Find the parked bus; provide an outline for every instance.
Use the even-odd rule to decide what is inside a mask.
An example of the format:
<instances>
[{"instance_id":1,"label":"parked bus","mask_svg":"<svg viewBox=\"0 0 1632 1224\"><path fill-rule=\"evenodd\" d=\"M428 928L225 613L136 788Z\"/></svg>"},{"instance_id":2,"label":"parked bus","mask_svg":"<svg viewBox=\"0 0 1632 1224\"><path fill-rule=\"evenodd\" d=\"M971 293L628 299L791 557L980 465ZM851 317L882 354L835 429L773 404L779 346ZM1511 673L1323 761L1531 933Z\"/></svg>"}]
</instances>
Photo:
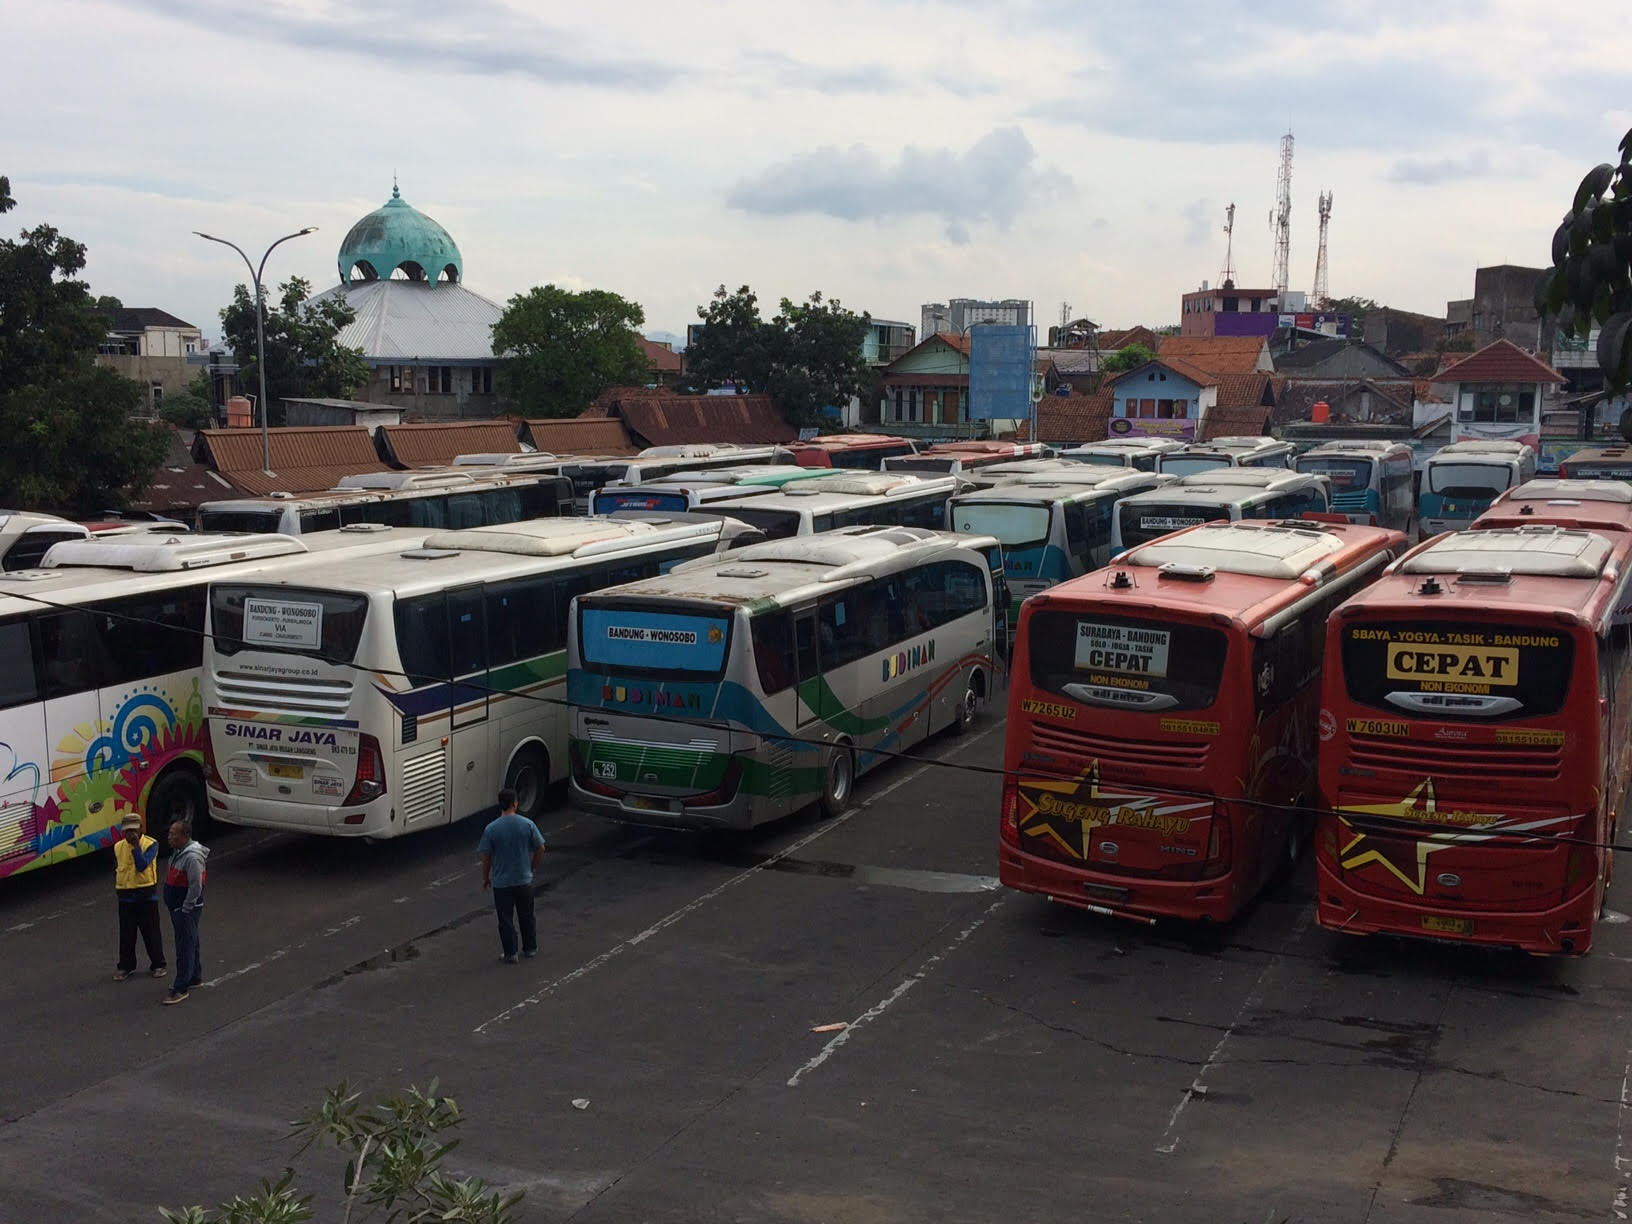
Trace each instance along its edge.
<instances>
[{"instance_id":1,"label":"parked bus","mask_svg":"<svg viewBox=\"0 0 1632 1224\"><path fill-rule=\"evenodd\" d=\"M790 484L771 494L711 502L706 508L708 513L727 514L762 531L771 539L824 532L848 525L893 525L939 529L945 526L947 501L959 489L959 480L953 476L931 477L875 472L843 472Z\"/></svg>"},{"instance_id":2,"label":"parked bus","mask_svg":"<svg viewBox=\"0 0 1632 1224\"><path fill-rule=\"evenodd\" d=\"M211 815L229 823L341 836L388 839L491 809L499 786L516 789L523 815L538 816L550 785L566 775L566 724L562 696L566 609L576 594L663 572L680 561L714 553L741 536L741 526L722 519L675 522L601 518L549 520L429 534L418 547L340 561L320 559L248 580L212 583L204 664L205 765Z\"/></svg>"},{"instance_id":3,"label":"parked bus","mask_svg":"<svg viewBox=\"0 0 1632 1224\"><path fill-rule=\"evenodd\" d=\"M1127 437L1102 441L1062 450L1057 457L1070 461L1097 465L1134 467L1144 471L1158 471L1161 455L1171 452L1182 450L1185 444L1175 439Z\"/></svg>"},{"instance_id":4,"label":"parked bus","mask_svg":"<svg viewBox=\"0 0 1632 1224\"><path fill-rule=\"evenodd\" d=\"M577 807L623 821L674 826L748 828L817 802L830 817L848 807L857 776L942 729L965 730L992 689L994 629L993 539L908 528L857 526L816 536L765 542L731 556L679 566L659 582L638 582L578 598L571 618L567 691L572 710L572 799Z\"/></svg>"},{"instance_id":5,"label":"parked bus","mask_svg":"<svg viewBox=\"0 0 1632 1224\"><path fill-rule=\"evenodd\" d=\"M911 456L896 456L883 459L881 469L887 472L964 475L998 464L1051 457L1052 452L1040 444L987 441L938 443Z\"/></svg>"},{"instance_id":6,"label":"parked bus","mask_svg":"<svg viewBox=\"0 0 1632 1224\"><path fill-rule=\"evenodd\" d=\"M1408 445L1392 442L1351 441L1323 443L1296 457L1296 471L1326 476L1332 484L1332 512L1345 514L1352 522L1380 525L1408 532L1414 513L1413 454Z\"/></svg>"},{"instance_id":7,"label":"parked bus","mask_svg":"<svg viewBox=\"0 0 1632 1224\"><path fill-rule=\"evenodd\" d=\"M57 543L41 568L0 573L0 830L0 878L111 846L123 817L136 812L160 841L171 819L203 820L201 659L207 584L212 578L264 573L282 564L327 551L354 554L420 540L423 534L364 529L341 532L306 542L283 536L211 536L158 532Z\"/></svg>"},{"instance_id":8,"label":"parked bus","mask_svg":"<svg viewBox=\"0 0 1632 1224\"><path fill-rule=\"evenodd\" d=\"M1330 511L1329 483L1324 476L1280 471L1257 471L1249 469L1222 469L1180 478L1176 483L1126 498L1117 509L1114 544L1116 551L1139 546L1169 533L1208 522L1220 521L1297 519L1312 513L1326 513Z\"/></svg>"},{"instance_id":9,"label":"parked bus","mask_svg":"<svg viewBox=\"0 0 1632 1224\"><path fill-rule=\"evenodd\" d=\"M1307 808L1313 801L1323 636L1330 611L1372 581L1406 544L1398 531L1352 524L1211 522L1139 547L1101 573L1073 580L1027 601L1022 610L1010 683L1000 827L999 879L1006 885L1099 913L1151 920L1158 916L1226 921L1238 913L1280 866L1296 860L1308 832Z\"/></svg>"},{"instance_id":10,"label":"parked bus","mask_svg":"<svg viewBox=\"0 0 1632 1224\"><path fill-rule=\"evenodd\" d=\"M1632 481L1632 449L1623 444L1599 448L1585 448L1571 454L1561 461L1559 474L1561 478Z\"/></svg>"},{"instance_id":11,"label":"parked bus","mask_svg":"<svg viewBox=\"0 0 1632 1224\"><path fill-rule=\"evenodd\" d=\"M794 463L812 467L881 470L884 459L917 454L917 448L911 440L896 436L857 433L853 434L819 435L792 445Z\"/></svg>"},{"instance_id":12,"label":"parked bus","mask_svg":"<svg viewBox=\"0 0 1632 1224\"><path fill-rule=\"evenodd\" d=\"M1018 625L1019 602L1058 583L1105 566L1114 552L1116 507L1127 497L1171 483L1173 478L1130 469L1102 469L1075 464L1075 471L1058 477L1053 473L1020 476L1009 482L955 496L949 504L949 524L955 531L994 536L1003 544L1005 574L1010 590L1009 626Z\"/></svg>"},{"instance_id":13,"label":"parked bus","mask_svg":"<svg viewBox=\"0 0 1632 1224\"><path fill-rule=\"evenodd\" d=\"M11 571L35 568L54 544L67 540L88 538L92 533L87 526L53 515L21 511L0 511L0 570Z\"/></svg>"},{"instance_id":14,"label":"parked bus","mask_svg":"<svg viewBox=\"0 0 1632 1224\"><path fill-rule=\"evenodd\" d=\"M793 481L819 477L825 474L823 470L793 465L763 465L681 472L650 482L627 485L618 480L591 493L589 508L590 514L605 514L628 510L679 511L694 510L711 502L772 492Z\"/></svg>"},{"instance_id":15,"label":"parked bus","mask_svg":"<svg viewBox=\"0 0 1632 1224\"><path fill-rule=\"evenodd\" d=\"M1536 477L1536 452L1522 442L1473 440L1449 444L1428 457L1424 466L1417 515L1420 533L1423 537L1464 528L1487 509L1493 500L1506 490Z\"/></svg>"},{"instance_id":16,"label":"parked bus","mask_svg":"<svg viewBox=\"0 0 1632 1224\"><path fill-rule=\"evenodd\" d=\"M1328 929L1355 934L1397 933L1555 954L1588 952L1613 864L1618 812L1629 781L1632 703L1632 538L1545 524L1464 532L1433 539L1407 554L1383 581L1339 610L1327 642L1320 771L1322 813L1317 841L1317 921Z\"/></svg>"},{"instance_id":17,"label":"parked bus","mask_svg":"<svg viewBox=\"0 0 1632 1224\"><path fill-rule=\"evenodd\" d=\"M1158 471L1180 476L1194 475L1220 468L1241 466L1287 469L1292 467L1296 449L1289 443L1262 436L1226 437L1213 438L1205 443L1187 444L1176 450L1162 451L1158 464Z\"/></svg>"},{"instance_id":18,"label":"parked bus","mask_svg":"<svg viewBox=\"0 0 1632 1224\"><path fill-rule=\"evenodd\" d=\"M1615 480L1539 478L1524 483L1503 493L1492 502L1490 508L1473 522L1471 530L1481 530L1500 527L1513 528L1541 524L1573 527L1596 532L1615 538L1632 532L1632 484Z\"/></svg>"},{"instance_id":19,"label":"parked bus","mask_svg":"<svg viewBox=\"0 0 1632 1224\"><path fill-rule=\"evenodd\" d=\"M575 510L580 514L588 513L590 496L597 489L614 482L627 486L666 479L682 471L689 472L719 467L737 467L751 465L788 464L792 457L788 449L777 445L751 446L697 444L646 448L631 458L592 458L567 463L562 472L572 480Z\"/></svg>"},{"instance_id":20,"label":"parked bus","mask_svg":"<svg viewBox=\"0 0 1632 1224\"><path fill-rule=\"evenodd\" d=\"M1035 477L1045 479L1076 480L1093 477L1094 469L1063 458L1044 458L1012 461L981 467L962 473L960 477L961 485L966 489L982 489L1010 483L1022 478Z\"/></svg>"},{"instance_id":21,"label":"parked bus","mask_svg":"<svg viewBox=\"0 0 1632 1224\"><path fill-rule=\"evenodd\" d=\"M199 531L208 533L237 532L302 536L335 530L353 523L376 523L389 526L434 529L493 525L572 513L572 484L557 470L528 470L524 464L487 468L472 465L348 475L331 491L293 496L278 494L263 498L226 499L203 503L198 510Z\"/></svg>"}]
</instances>

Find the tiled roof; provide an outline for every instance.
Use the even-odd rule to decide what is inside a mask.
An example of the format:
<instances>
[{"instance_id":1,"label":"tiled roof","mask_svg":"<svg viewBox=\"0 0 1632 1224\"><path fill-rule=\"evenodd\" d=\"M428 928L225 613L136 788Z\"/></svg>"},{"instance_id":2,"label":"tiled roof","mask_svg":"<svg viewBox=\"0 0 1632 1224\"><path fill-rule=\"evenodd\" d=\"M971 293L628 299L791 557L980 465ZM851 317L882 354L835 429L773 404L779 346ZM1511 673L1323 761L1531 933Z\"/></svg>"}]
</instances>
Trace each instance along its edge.
<instances>
[{"instance_id":1,"label":"tiled roof","mask_svg":"<svg viewBox=\"0 0 1632 1224\"><path fill-rule=\"evenodd\" d=\"M1416 394L1415 383L1410 379L1378 380L1296 380L1284 380L1274 411L1274 421L1287 423L1311 420L1312 405L1325 400L1336 412L1342 403L1361 391L1369 391L1383 402L1372 406L1372 414L1378 417L1403 416L1409 419Z\"/></svg>"},{"instance_id":2,"label":"tiled roof","mask_svg":"<svg viewBox=\"0 0 1632 1224\"><path fill-rule=\"evenodd\" d=\"M1238 408L1214 408L1209 410L1202 422L1198 440L1206 441L1219 437L1261 435L1267 433L1270 421L1271 410L1267 407L1242 407Z\"/></svg>"},{"instance_id":3,"label":"tiled roof","mask_svg":"<svg viewBox=\"0 0 1632 1224\"><path fill-rule=\"evenodd\" d=\"M1155 361L1115 375L1107 380L1107 385L1113 386L1129 376L1147 368L1151 365L1160 365L1188 379L1201 387L1215 385L1219 379L1208 371L1180 358L1169 358L1163 355Z\"/></svg>"},{"instance_id":4,"label":"tiled roof","mask_svg":"<svg viewBox=\"0 0 1632 1224\"><path fill-rule=\"evenodd\" d=\"M1158 348L1161 338L1149 328L1141 325L1126 329L1116 329L1100 332L1098 338L1100 351L1107 353L1133 344L1139 344L1155 352Z\"/></svg>"},{"instance_id":5,"label":"tiled roof","mask_svg":"<svg viewBox=\"0 0 1632 1224\"><path fill-rule=\"evenodd\" d=\"M1115 397L1108 387L1092 394L1063 396L1045 396L1037 405L1037 440L1050 443L1069 442L1094 442L1106 439Z\"/></svg>"},{"instance_id":6,"label":"tiled roof","mask_svg":"<svg viewBox=\"0 0 1632 1224\"><path fill-rule=\"evenodd\" d=\"M313 300L342 298L356 311L356 318L336 336L339 344L360 349L366 358L376 363L407 362L476 362L493 360L492 328L502 314L502 307L457 283L380 279L334 287Z\"/></svg>"},{"instance_id":7,"label":"tiled roof","mask_svg":"<svg viewBox=\"0 0 1632 1224\"><path fill-rule=\"evenodd\" d=\"M336 487L341 476L391 470L379 458L367 428L359 426L328 426L320 427L282 427L269 430L269 448L273 475L267 476L262 469L262 443L259 429L206 429L196 433L193 451L195 460L208 465L253 496L276 491L299 493L322 491Z\"/></svg>"},{"instance_id":8,"label":"tiled roof","mask_svg":"<svg viewBox=\"0 0 1632 1224\"><path fill-rule=\"evenodd\" d=\"M1267 342L1261 337L1220 336L1162 336L1155 352L1164 360L1178 358L1212 374L1247 373L1256 370Z\"/></svg>"},{"instance_id":9,"label":"tiled roof","mask_svg":"<svg viewBox=\"0 0 1632 1224\"><path fill-rule=\"evenodd\" d=\"M566 455L631 455L637 450L623 422L591 410L576 418L556 418L525 420L521 426L523 435L538 451Z\"/></svg>"},{"instance_id":10,"label":"tiled roof","mask_svg":"<svg viewBox=\"0 0 1632 1224\"><path fill-rule=\"evenodd\" d=\"M799 432L787 423L766 394L701 396L670 393L648 393L601 401L609 415L622 419L636 445L640 447L705 443L771 444L795 440Z\"/></svg>"},{"instance_id":11,"label":"tiled roof","mask_svg":"<svg viewBox=\"0 0 1632 1224\"><path fill-rule=\"evenodd\" d=\"M1087 375L1096 372L1102 359L1102 354L1090 350L1068 349L1048 350L1048 355L1051 359L1056 370L1062 376L1067 377Z\"/></svg>"},{"instance_id":12,"label":"tiled roof","mask_svg":"<svg viewBox=\"0 0 1632 1224\"><path fill-rule=\"evenodd\" d=\"M1504 338L1495 341L1455 364L1441 369L1433 380L1439 382L1565 383L1566 379L1546 364Z\"/></svg>"},{"instance_id":13,"label":"tiled roof","mask_svg":"<svg viewBox=\"0 0 1632 1224\"><path fill-rule=\"evenodd\" d=\"M656 372L679 374L682 369L682 357L664 345L638 335L636 339L649 364Z\"/></svg>"},{"instance_id":14,"label":"tiled roof","mask_svg":"<svg viewBox=\"0 0 1632 1224\"><path fill-rule=\"evenodd\" d=\"M1284 381L1262 372L1232 373L1219 375L1215 380L1218 388L1215 408L1228 409L1255 407L1274 407L1280 385Z\"/></svg>"},{"instance_id":15,"label":"tiled roof","mask_svg":"<svg viewBox=\"0 0 1632 1224\"><path fill-rule=\"evenodd\" d=\"M931 341L939 339L966 357L970 356L971 348L970 338L967 333L944 332L928 338Z\"/></svg>"},{"instance_id":16,"label":"tiled roof","mask_svg":"<svg viewBox=\"0 0 1632 1224\"><path fill-rule=\"evenodd\" d=\"M244 496L244 490L202 463L160 467L155 473L149 486L139 495L130 500L127 509L170 514L192 511L204 502Z\"/></svg>"},{"instance_id":17,"label":"tiled roof","mask_svg":"<svg viewBox=\"0 0 1632 1224\"><path fill-rule=\"evenodd\" d=\"M517 453L520 449L515 426L507 420L492 420L390 425L379 426L376 435L380 451L388 463L407 468L451 464L457 456L466 454Z\"/></svg>"}]
</instances>

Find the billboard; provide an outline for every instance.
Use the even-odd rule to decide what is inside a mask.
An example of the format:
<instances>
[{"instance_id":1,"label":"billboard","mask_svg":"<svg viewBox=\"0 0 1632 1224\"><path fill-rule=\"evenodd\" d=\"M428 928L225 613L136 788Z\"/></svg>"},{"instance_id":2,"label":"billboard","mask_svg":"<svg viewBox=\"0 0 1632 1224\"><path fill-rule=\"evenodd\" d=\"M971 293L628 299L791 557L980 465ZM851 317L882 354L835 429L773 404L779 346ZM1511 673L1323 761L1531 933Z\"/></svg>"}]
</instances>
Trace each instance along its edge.
<instances>
[{"instance_id":1,"label":"billboard","mask_svg":"<svg viewBox=\"0 0 1632 1224\"><path fill-rule=\"evenodd\" d=\"M970 329L969 420L1029 419L1032 412L1032 392L1034 372L1035 328L1023 325L981 324Z\"/></svg>"},{"instance_id":2,"label":"billboard","mask_svg":"<svg viewBox=\"0 0 1632 1224\"><path fill-rule=\"evenodd\" d=\"M1109 437L1145 437L1166 438L1186 442L1196 441L1198 421L1191 419L1174 419L1114 417L1109 421L1108 432Z\"/></svg>"}]
</instances>

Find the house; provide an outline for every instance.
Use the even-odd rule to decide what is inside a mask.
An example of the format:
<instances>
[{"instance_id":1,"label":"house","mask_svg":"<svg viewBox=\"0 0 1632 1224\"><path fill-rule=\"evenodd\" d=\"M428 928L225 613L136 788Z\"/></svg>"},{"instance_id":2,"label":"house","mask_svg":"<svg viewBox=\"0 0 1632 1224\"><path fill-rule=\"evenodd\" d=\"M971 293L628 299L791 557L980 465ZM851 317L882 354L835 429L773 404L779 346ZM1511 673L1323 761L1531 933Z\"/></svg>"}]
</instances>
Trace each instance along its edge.
<instances>
[{"instance_id":1,"label":"house","mask_svg":"<svg viewBox=\"0 0 1632 1224\"><path fill-rule=\"evenodd\" d=\"M1451 431L1452 441L1486 439L1516 439L1538 446L1543 396L1566 381L1560 373L1507 339L1500 339L1449 365L1433 377L1433 383L1450 386L1455 413Z\"/></svg>"},{"instance_id":2,"label":"house","mask_svg":"<svg viewBox=\"0 0 1632 1224\"><path fill-rule=\"evenodd\" d=\"M292 426L359 425L372 430L381 425L394 425L400 422L404 410L363 401L329 398L312 398L299 397L283 399L285 425Z\"/></svg>"},{"instance_id":3,"label":"house","mask_svg":"<svg viewBox=\"0 0 1632 1224\"><path fill-rule=\"evenodd\" d=\"M450 465L460 455L520 453L521 449L515 425L506 419L483 421L452 421L382 425L373 435L380 459L396 468L413 468Z\"/></svg>"},{"instance_id":4,"label":"house","mask_svg":"<svg viewBox=\"0 0 1632 1224\"><path fill-rule=\"evenodd\" d=\"M1536 287L1549 270L1515 265L1496 265L1476 268L1473 298L1447 301L1446 339L1469 336L1476 348L1489 345L1492 341L1504 338L1531 352L1550 348L1552 325L1543 321L1535 309L1534 299Z\"/></svg>"},{"instance_id":5,"label":"house","mask_svg":"<svg viewBox=\"0 0 1632 1224\"><path fill-rule=\"evenodd\" d=\"M300 494L336 488L342 476L391 470L380 458L368 429L360 426L328 426L324 427L277 427L267 431L271 473L263 470L262 432L248 429L209 429L197 431L191 448L194 461L221 475L248 496L264 496L276 492Z\"/></svg>"},{"instance_id":6,"label":"house","mask_svg":"<svg viewBox=\"0 0 1632 1224\"><path fill-rule=\"evenodd\" d=\"M1204 283L1199 290L1181 295L1181 334L1186 337L1255 336L1267 338L1277 327L1279 319L1277 290L1270 288L1237 288L1233 281L1227 280L1215 290Z\"/></svg>"},{"instance_id":7,"label":"house","mask_svg":"<svg viewBox=\"0 0 1632 1224\"><path fill-rule=\"evenodd\" d=\"M118 308L100 312L107 322L107 334L98 347L95 362L143 385L147 391L147 416L155 415L163 396L183 392L192 380L204 371L208 353L200 329L159 308Z\"/></svg>"},{"instance_id":8,"label":"house","mask_svg":"<svg viewBox=\"0 0 1632 1224\"><path fill-rule=\"evenodd\" d=\"M750 445L780 444L796 440L799 432L787 423L768 395L686 395L635 388L611 388L577 419L608 418L620 422L634 448L708 443Z\"/></svg>"},{"instance_id":9,"label":"house","mask_svg":"<svg viewBox=\"0 0 1632 1224\"><path fill-rule=\"evenodd\" d=\"M1099 348L1101 352L1107 354L1132 345L1138 345L1154 352L1158 349L1161 337L1150 328L1139 325L1128 329L1115 329L1104 331L1099 334Z\"/></svg>"},{"instance_id":10,"label":"house","mask_svg":"<svg viewBox=\"0 0 1632 1224\"><path fill-rule=\"evenodd\" d=\"M1410 378L1410 370L1368 343L1340 338L1331 338L1306 343L1278 355L1274 360L1274 372L1289 380L1346 380Z\"/></svg>"},{"instance_id":11,"label":"house","mask_svg":"<svg viewBox=\"0 0 1632 1224\"><path fill-rule=\"evenodd\" d=\"M1216 375L1253 372L1272 373L1276 368L1264 336L1178 336L1159 336L1153 351L1162 358L1176 358L1207 373Z\"/></svg>"},{"instance_id":12,"label":"house","mask_svg":"<svg viewBox=\"0 0 1632 1224\"><path fill-rule=\"evenodd\" d=\"M683 371L683 361L680 355L674 352L669 344L651 340L637 334L635 338L648 364L651 374L651 382L658 387L674 387L679 380Z\"/></svg>"},{"instance_id":13,"label":"house","mask_svg":"<svg viewBox=\"0 0 1632 1224\"><path fill-rule=\"evenodd\" d=\"M1264 433L1270 423L1278 388L1277 379L1264 371L1252 370L1213 374L1180 358L1163 356L1107 380L1105 386L1113 398L1107 436L1155 436L1187 441L1203 441L1220 436Z\"/></svg>"},{"instance_id":14,"label":"house","mask_svg":"<svg viewBox=\"0 0 1632 1224\"><path fill-rule=\"evenodd\" d=\"M1327 406L1330 420L1383 424L1409 424L1413 418L1413 407L1416 400L1416 381L1410 378L1325 380L1308 378L1285 378L1275 407L1274 422L1284 424L1312 421L1314 404L1324 402Z\"/></svg>"},{"instance_id":15,"label":"house","mask_svg":"<svg viewBox=\"0 0 1632 1224\"><path fill-rule=\"evenodd\" d=\"M883 431L914 437L965 437L986 432L990 427L987 421L969 421L968 400L971 341L968 333L934 332L884 369L879 426ZM1053 380L1053 356L1045 350L1037 352L1034 374L1043 378L1046 384Z\"/></svg>"},{"instance_id":16,"label":"house","mask_svg":"<svg viewBox=\"0 0 1632 1224\"><path fill-rule=\"evenodd\" d=\"M1434 316L1387 307L1380 307L1366 313L1357 334L1376 350L1395 358L1411 353L1434 349L1442 340L1449 337L1446 319Z\"/></svg>"}]
</instances>

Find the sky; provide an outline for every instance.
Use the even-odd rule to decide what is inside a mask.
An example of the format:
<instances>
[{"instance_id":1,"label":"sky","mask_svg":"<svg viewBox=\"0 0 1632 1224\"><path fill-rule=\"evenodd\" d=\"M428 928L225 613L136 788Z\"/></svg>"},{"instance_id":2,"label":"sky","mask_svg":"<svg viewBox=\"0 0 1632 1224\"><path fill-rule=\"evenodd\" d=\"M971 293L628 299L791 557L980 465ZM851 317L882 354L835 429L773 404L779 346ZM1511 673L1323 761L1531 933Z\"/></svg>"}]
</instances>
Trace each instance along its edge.
<instances>
[{"instance_id":1,"label":"sky","mask_svg":"<svg viewBox=\"0 0 1632 1224\"><path fill-rule=\"evenodd\" d=\"M351 223L389 198L394 173L406 200L447 227L462 251L466 286L501 303L537 284L612 290L644 306L647 334L681 333L717 286L752 286L766 310L817 291L853 309L918 325L920 304L954 297L1031 299L1040 325L1085 315L1106 328L1178 322L1180 294L1219 279L1226 205L1234 201L1237 284L1269 285L1279 140L1294 132L1290 288L1313 287L1319 191L1330 190L1329 290L1430 314L1471 293L1476 266L1507 262L1541 266L1578 181L1632 129L1632 24L1608 11L1571 20L1534 2L1310 4L1155 1L1144 7L1069 0L832 0L800 6L713 0L686 6L629 0L573 5L526 0L0 0L0 74L10 103L0 162L18 201L9 229L47 222L86 244L92 292L165 309L219 336L219 309L248 274L235 254L192 235L203 229L259 254L283 233L320 227L271 254L267 284L298 273L320 290L337 282L336 251Z\"/></svg>"}]
</instances>

